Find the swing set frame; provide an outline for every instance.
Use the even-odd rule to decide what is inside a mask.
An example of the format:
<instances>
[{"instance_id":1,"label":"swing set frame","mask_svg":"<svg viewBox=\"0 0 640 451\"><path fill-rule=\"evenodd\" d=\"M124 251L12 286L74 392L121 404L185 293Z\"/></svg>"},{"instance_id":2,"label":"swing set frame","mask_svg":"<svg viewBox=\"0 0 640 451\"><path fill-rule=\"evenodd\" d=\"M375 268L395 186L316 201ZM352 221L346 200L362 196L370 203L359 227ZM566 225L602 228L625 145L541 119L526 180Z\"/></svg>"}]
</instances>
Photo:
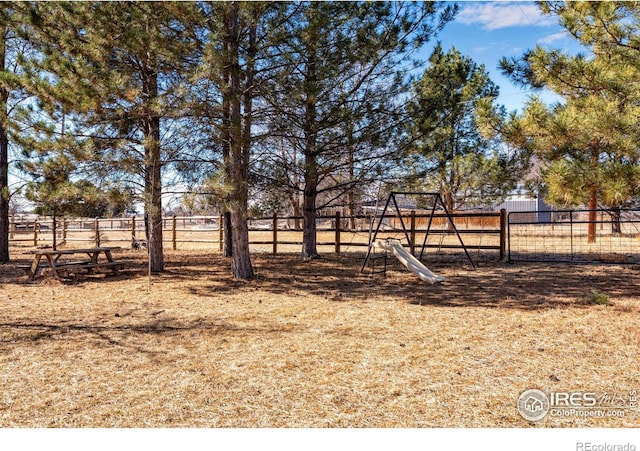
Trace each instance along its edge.
<instances>
[{"instance_id":1,"label":"swing set frame","mask_svg":"<svg viewBox=\"0 0 640 451\"><path fill-rule=\"evenodd\" d=\"M423 257L435 213L439 203L443 210L458 239L471 266L475 268L475 265L461 236L453 220L453 217L447 208L439 192L415 192L393 191L389 194L381 215L377 216L378 220L377 225L372 234L373 226L370 230L368 248L367 253L363 262L360 272L363 273L371 256L372 250L372 244L374 243L382 225L388 209L392 205L400 221L403 233L406 239L412 255L415 255L415 245L412 241L402 216L401 210L397 201L396 196L422 196L434 198L425 235L421 248L419 259L421 261Z\"/></svg>"}]
</instances>

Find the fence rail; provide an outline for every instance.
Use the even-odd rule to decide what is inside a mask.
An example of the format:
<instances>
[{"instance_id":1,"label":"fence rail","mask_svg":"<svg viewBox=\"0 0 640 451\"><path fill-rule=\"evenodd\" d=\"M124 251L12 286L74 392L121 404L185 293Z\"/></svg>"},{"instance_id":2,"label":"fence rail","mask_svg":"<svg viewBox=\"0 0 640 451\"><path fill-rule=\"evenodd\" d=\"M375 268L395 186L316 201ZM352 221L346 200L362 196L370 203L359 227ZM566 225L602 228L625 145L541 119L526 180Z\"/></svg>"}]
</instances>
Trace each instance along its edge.
<instances>
[{"instance_id":1,"label":"fence rail","mask_svg":"<svg viewBox=\"0 0 640 451\"><path fill-rule=\"evenodd\" d=\"M640 210L622 210L618 221L608 212L601 210L596 211L597 221L588 221L588 210L555 211L548 215L538 215L534 212L503 212L461 212L450 215L467 248L479 258L520 262L526 261L545 262L625 262L640 263ZM430 215L422 212L402 212L402 224L397 214L386 214L378 235L378 239L393 238L401 239L416 253L431 253L462 254L463 250L445 214ZM140 216L104 219L86 218L68 218L59 220L57 226L57 242L70 247L86 245L115 245L123 247L131 246L133 237L145 239L144 219ZM366 252L374 216L369 215L344 216L338 214L317 217L317 244L320 252L347 253ZM224 234L221 217L215 216L172 217L163 217L163 239L165 248L222 250ZM301 216L274 216L249 219L250 243L252 252L281 253L300 252L302 243ZM53 223L51 218L41 217L17 216L10 218L10 244L14 246L35 247L52 245L53 240ZM597 232L596 242L588 242L587 227L594 222ZM408 225L406 236L401 224ZM428 228L429 236L424 240Z\"/></svg>"},{"instance_id":2,"label":"fence rail","mask_svg":"<svg viewBox=\"0 0 640 451\"><path fill-rule=\"evenodd\" d=\"M75 243L91 243L97 246L108 244L129 247L134 238L145 238L144 218L134 216L121 218L69 218L59 219L56 224L56 239L58 244L71 246ZM173 250L205 248L222 250L224 237L222 217L204 216L181 217L174 216L163 218L163 242ZM317 244L322 250L336 253L365 251L369 243L369 234L374 217L369 215L343 216L337 213L329 216L319 216L316 221L317 235ZM495 253L498 260L506 257L506 213L494 212L476 213L455 213L451 215L458 230L463 237L467 249ZM248 219L252 251L277 253L284 252L299 252L302 244L302 229L296 226L302 223L302 216L274 216ZM410 224L411 248L420 251L423 243L426 251L463 250L449 225L445 214L430 214L415 212L408 212L401 217L405 224ZM37 247L53 244L53 219L46 217L11 217L10 222L10 244ZM378 238L404 238L399 215L387 214L384 218ZM428 240L423 239L431 220Z\"/></svg>"}]
</instances>

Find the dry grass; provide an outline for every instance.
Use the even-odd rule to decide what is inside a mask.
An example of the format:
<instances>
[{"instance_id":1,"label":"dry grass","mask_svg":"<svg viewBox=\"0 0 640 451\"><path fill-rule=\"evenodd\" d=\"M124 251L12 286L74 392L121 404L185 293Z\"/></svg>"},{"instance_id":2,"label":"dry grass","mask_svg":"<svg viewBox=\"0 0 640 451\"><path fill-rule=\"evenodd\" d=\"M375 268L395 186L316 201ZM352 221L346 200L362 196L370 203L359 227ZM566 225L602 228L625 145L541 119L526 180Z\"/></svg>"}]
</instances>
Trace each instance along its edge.
<instances>
[{"instance_id":1,"label":"dry grass","mask_svg":"<svg viewBox=\"0 0 640 451\"><path fill-rule=\"evenodd\" d=\"M549 391L625 391L640 388L638 315L640 311L638 288L639 266L505 265L485 263L476 270L456 263L438 263L431 268L449 278L443 286L427 286L399 266L391 266L387 279L359 275L360 258L331 256L305 263L296 256L255 255L256 281L241 282L230 279L229 262L214 253L182 251L167 253L167 273L153 278L149 292L141 254L122 255L137 260L122 276L84 276L63 284L47 279L32 284L11 265L0 266L0 426L7 427L489 427L555 426L638 427L638 417L591 419L550 417L537 424L527 423L516 410L516 400L523 390L534 387ZM612 305L590 304L592 289L606 295Z\"/></svg>"}]
</instances>

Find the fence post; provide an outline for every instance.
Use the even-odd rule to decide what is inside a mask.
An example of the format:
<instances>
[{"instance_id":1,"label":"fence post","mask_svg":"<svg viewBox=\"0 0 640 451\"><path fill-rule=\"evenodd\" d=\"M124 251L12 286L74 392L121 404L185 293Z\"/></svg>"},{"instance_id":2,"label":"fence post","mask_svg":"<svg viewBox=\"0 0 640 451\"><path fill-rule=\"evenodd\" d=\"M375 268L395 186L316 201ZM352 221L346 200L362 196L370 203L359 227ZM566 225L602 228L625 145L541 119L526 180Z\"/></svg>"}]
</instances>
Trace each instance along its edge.
<instances>
[{"instance_id":1,"label":"fence post","mask_svg":"<svg viewBox=\"0 0 640 451\"><path fill-rule=\"evenodd\" d=\"M100 247L100 238L99 223L99 219L96 217L94 220L95 241L95 243L96 247Z\"/></svg>"},{"instance_id":2,"label":"fence post","mask_svg":"<svg viewBox=\"0 0 640 451\"><path fill-rule=\"evenodd\" d=\"M507 234L507 212L504 208L500 210L500 262L504 262L506 256Z\"/></svg>"},{"instance_id":3,"label":"fence post","mask_svg":"<svg viewBox=\"0 0 640 451\"><path fill-rule=\"evenodd\" d=\"M37 247L38 243L38 234L39 224L38 220L35 220L34 223L33 227L34 229L34 247Z\"/></svg>"},{"instance_id":4,"label":"fence post","mask_svg":"<svg viewBox=\"0 0 640 451\"><path fill-rule=\"evenodd\" d=\"M415 249L416 227L416 214L415 210L411 210L410 223L410 250L411 254L415 256Z\"/></svg>"},{"instance_id":5,"label":"fence post","mask_svg":"<svg viewBox=\"0 0 640 451\"><path fill-rule=\"evenodd\" d=\"M224 214L220 214L219 221L219 250L221 254L223 252L224 238Z\"/></svg>"},{"instance_id":6,"label":"fence post","mask_svg":"<svg viewBox=\"0 0 640 451\"><path fill-rule=\"evenodd\" d=\"M177 251L177 239L176 220L176 216L174 215L172 219L172 242L174 252L176 249Z\"/></svg>"},{"instance_id":7,"label":"fence post","mask_svg":"<svg viewBox=\"0 0 640 451\"><path fill-rule=\"evenodd\" d=\"M66 216L64 219L63 217L62 230L62 243L60 244L64 244L66 245L67 236L67 232L68 224Z\"/></svg>"},{"instance_id":8,"label":"fence post","mask_svg":"<svg viewBox=\"0 0 640 451\"><path fill-rule=\"evenodd\" d=\"M573 232L573 211L569 211L570 221L570 245L571 261L575 260L574 259L574 245L573 241L574 237Z\"/></svg>"},{"instance_id":9,"label":"fence post","mask_svg":"<svg viewBox=\"0 0 640 451\"><path fill-rule=\"evenodd\" d=\"M340 256L341 248L341 242L340 244L341 236L341 216L339 211L336 211L335 220L335 253Z\"/></svg>"},{"instance_id":10,"label":"fence post","mask_svg":"<svg viewBox=\"0 0 640 451\"><path fill-rule=\"evenodd\" d=\"M136 236L136 219L135 215L133 215L131 224L132 224L131 234L132 236L132 241Z\"/></svg>"},{"instance_id":11,"label":"fence post","mask_svg":"<svg viewBox=\"0 0 640 451\"><path fill-rule=\"evenodd\" d=\"M278 232L278 219L277 212L273 212L273 241L272 246L273 244L273 250L272 248L273 255L277 255L277 242L278 236L277 238Z\"/></svg>"}]
</instances>

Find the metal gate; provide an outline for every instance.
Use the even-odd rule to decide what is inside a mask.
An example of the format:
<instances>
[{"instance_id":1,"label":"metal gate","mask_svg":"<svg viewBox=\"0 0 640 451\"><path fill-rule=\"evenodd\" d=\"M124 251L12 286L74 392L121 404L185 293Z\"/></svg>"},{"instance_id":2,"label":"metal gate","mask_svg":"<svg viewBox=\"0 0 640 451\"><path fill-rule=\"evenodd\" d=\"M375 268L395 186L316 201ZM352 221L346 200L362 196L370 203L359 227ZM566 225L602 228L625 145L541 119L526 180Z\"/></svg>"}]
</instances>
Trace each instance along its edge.
<instances>
[{"instance_id":1,"label":"metal gate","mask_svg":"<svg viewBox=\"0 0 640 451\"><path fill-rule=\"evenodd\" d=\"M510 212L507 219L508 227L508 262L564 262L587 263L640 263L640 210L635 209L613 210L561 210L549 212L528 211L524 212ZM589 214L595 211L595 219Z\"/></svg>"}]
</instances>

